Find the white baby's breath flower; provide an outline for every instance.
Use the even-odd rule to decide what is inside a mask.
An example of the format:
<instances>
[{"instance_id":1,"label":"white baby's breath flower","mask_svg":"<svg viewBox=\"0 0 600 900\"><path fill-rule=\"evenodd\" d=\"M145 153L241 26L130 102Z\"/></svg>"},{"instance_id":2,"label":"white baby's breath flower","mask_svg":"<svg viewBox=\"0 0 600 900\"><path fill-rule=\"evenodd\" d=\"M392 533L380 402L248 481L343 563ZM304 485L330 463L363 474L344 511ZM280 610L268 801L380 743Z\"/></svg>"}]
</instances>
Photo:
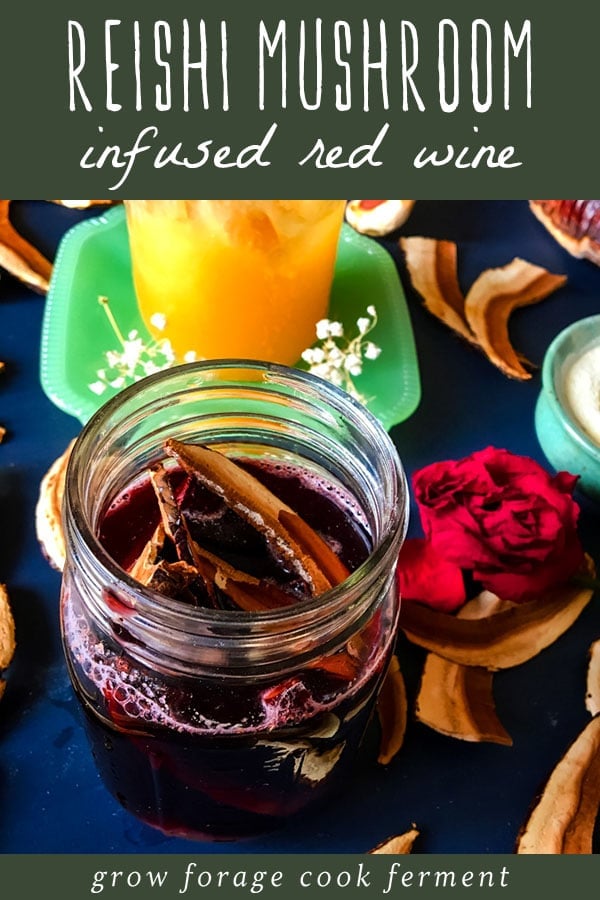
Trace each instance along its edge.
<instances>
[{"instance_id":1,"label":"white baby's breath flower","mask_svg":"<svg viewBox=\"0 0 600 900\"><path fill-rule=\"evenodd\" d=\"M107 365L96 372L97 380L88 385L89 389L99 396L103 394L107 388L118 390L147 376L172 366L177 361L172 345L166 337L156 340L150 339L146 344L137 329L130 330L125 339L111 310L107 297L99 297L99 302L103 308L113 331L120 345L119 349L106 351L105 356ZM166 319L161 313L152 317L152 324L160 330L166 326ZM191 351L184 356L187 362L196 358L195 352Z\"/></svg>"},{"instance_id":2,"label":"white baby's breath flower","mask_svg":"<svg viewBox=\"0 0 600 900\"><path fill-rule=\"evenodd\" d=\"M344 359L344 367L349 374L356 377L362 373L362 363L360 357L353 353L349 353Z\"/></svg>"},{"instance_id":3,"label":"white baby's breath flower","mask_svg":"<svg viewBox=\"0 0 600 900\"><path fill-rule=\"evenodd\" d=\"M372 341L365 341L364 337L373 330L377 322L376 308L371 304L367 308L368 315L359 317L356 322L358 334L352 338L344 338L344 327L342 323L325 319L319 320L316 325L316 336L319 344L303 351L301 358L308 366L311 373L341 387L361 402L365 403L366 399L357 389L352 379L359 376L363 373L363 361L374 360L381 354L381 348Z\"/></svg>"},{"instance_id":4,"label":"white baby's breath flower","mask_svg":"<svg viewBox=\"0 0 600 900\"><path fill-rule=\"evenodd\" d=\"M317 339L321 340L325 340L329 335L330 321L327 319L320 319L316 324L316 331Z\"/></svg>"},{"instance_id":5,"label":"white baby's breath flower","mask_svg":"<svg viewBox=\"0 0 600 900\"><path fill-rule=\"evenodd\" d=\"M188 363L195 362L197 358L197 355L195 351L187 351L189 352L185 353L183 358L184 362Z\"/></svg>"},{"instance_id":6,"label":"white baby's breath flower","mask_svg":"<svg viewBox=\"0 0 600 900\"><path fill-rule=\"evenodd\" d=\"M150 324L158 330L162 331L165 329L167 322L166 316L162 313L158 312L152 315L150 319Z\"/></svg>"},{"instance_id":7,"label":"white baby's breath flower","mask_svg":"<svg viewBox=\"0 0 600 900\"><path fill-rule=\"evenodd\" d=\"M369 340L364 347L363 354L364 358L370 360L374 360L378 358L381 353L381 348Z\"/></svg>"}]
</instances>

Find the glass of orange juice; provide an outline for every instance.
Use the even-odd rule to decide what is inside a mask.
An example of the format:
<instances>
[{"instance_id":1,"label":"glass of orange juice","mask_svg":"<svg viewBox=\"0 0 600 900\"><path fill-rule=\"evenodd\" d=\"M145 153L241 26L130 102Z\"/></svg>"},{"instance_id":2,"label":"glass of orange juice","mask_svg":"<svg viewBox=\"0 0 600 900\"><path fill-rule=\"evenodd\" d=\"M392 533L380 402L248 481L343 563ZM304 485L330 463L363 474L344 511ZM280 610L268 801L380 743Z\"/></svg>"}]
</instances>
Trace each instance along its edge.
<instances>
[{"instance_id":1,"label":"glass of orange juice","mask_svg":"<svg viewBox=\"0 0 600 900\"><path fill-rule=\"evenodd\" d=\"M125 204L135 289L140 312L147 327L156 338L168 338L178 361L193 353L198 358L249 358L292 365L298 361L303 350L314 343L316 321L326 317L345 205L345 200L125 200Z\"/></svg>"}]
</instances>

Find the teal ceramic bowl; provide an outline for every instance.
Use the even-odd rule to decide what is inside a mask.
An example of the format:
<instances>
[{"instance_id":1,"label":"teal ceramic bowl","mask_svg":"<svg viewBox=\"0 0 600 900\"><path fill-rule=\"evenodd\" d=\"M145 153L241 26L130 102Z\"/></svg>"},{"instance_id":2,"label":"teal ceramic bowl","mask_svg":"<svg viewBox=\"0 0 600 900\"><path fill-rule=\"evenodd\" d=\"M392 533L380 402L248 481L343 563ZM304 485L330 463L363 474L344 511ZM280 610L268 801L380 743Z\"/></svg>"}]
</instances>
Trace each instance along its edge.
<instances>
[{"instance_id":1,"label":"teal ceramic bowl","mask_svg":"<svg viewBox=\"0 0 600 900\"><path fill-rule=\"evenodd\" d=\"M578 488L600 503L600 436L597 442L584 427L569 398L573 396L569 387L573 372L573 366L592 351L598 365L598 382L600 386L600 314L576 321L557 335L549 347L544 358L542 373L542 389L535 409L535 427L539 443L549 462L558 470L563 470L579 476ZM600 389L595 397L588 397L587 389L580 388L577 399L588 411L594 402L600 411Z\"/></svg>"}]
</instances>

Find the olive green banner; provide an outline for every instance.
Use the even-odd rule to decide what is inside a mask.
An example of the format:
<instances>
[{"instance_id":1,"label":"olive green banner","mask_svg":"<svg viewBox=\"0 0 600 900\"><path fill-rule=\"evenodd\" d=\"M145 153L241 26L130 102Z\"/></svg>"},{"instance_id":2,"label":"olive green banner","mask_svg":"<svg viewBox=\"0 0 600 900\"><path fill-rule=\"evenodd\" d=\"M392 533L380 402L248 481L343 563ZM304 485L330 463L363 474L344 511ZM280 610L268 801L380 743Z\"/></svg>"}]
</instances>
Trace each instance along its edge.
<instances>
[{"instance_id":1,"label":"olive green banner","mask_svg":"<svg viewBox=\"0 0 600 900\"><path fill-rule=\"evenodd\" d=\"M538 0L423 0L408 2L340 0L306 0L295 4L265 0L243 4L236 0L201 5L187 0L133 0L92 4L22 2L3 5L0 62L2 117L0 180L7 196L211 197L380 195L393 188L404 196L431 199L586 196L596 184L597 152L589 131L594 121L600 5L575 1L554 11Z\"/></svg>"},{"instance_id":2,"label":"olive green banner","mask_svg":"<svg viewBox=\"0 0 600 900\"><path fill-rule=\"evenodd\" d=\"M337 898L418 897L422 900L466 895L514 900L542 895L545 890L554 897L572 893L575 886L578 898L595 897L599 863L594 857L448 856L374 856L334 855L262 856L224 855L178 856L14 856L0 857L0 877L4 896L40 897L60 896L62 900L79 900L87 896L101 896L103 900L131 900L136 897L176 900L209 897L213 900L260 896L266 900L284 897Z\"/></svg>"}]
</instances>

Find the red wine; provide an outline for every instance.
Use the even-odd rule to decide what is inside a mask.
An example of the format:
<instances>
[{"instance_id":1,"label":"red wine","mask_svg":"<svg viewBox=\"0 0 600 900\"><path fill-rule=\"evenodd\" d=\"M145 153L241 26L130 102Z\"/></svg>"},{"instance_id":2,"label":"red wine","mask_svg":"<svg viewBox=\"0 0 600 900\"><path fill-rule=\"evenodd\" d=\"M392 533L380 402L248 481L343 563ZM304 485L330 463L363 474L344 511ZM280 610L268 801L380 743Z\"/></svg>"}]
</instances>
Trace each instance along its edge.
<instances>
[{"instance_id":1,"label":"red wine","mask_svg":"<svg viewBox=\"0 0 600 900\"><path fill-rule=\"evenodd\" d=\"M352 647L266 679L174 674L168 664L152 666L140 661L139 640L128 632L128 619L134 611L106 586L103 601L116 612L110 633L82 615L80 602L72 587L63 594L63 631L72 678L87 714L86 723L98 769L108 788L128 811L170 834L201 838L234 839L277 827L282 821L340 785L347 776L372 711L371 701L385 671L391 650L390 618L378 610L364 625ZM351 572L368 557L372 544L365 518L355 500L334 484L287 464L247 461L245 467L319 532ZM170 475L193 537L231 564L283 589L298 608L307 600L294 574L274 561L260 534L211 492L178 470ZM116 562L127 570L143 550L160 521L160 511L150 480L146 475L119 495L106 509L99 526L99 539ZM180 597L183 602L201 607L211 603L196 586Z\"/></svg>"}]
</instances>

